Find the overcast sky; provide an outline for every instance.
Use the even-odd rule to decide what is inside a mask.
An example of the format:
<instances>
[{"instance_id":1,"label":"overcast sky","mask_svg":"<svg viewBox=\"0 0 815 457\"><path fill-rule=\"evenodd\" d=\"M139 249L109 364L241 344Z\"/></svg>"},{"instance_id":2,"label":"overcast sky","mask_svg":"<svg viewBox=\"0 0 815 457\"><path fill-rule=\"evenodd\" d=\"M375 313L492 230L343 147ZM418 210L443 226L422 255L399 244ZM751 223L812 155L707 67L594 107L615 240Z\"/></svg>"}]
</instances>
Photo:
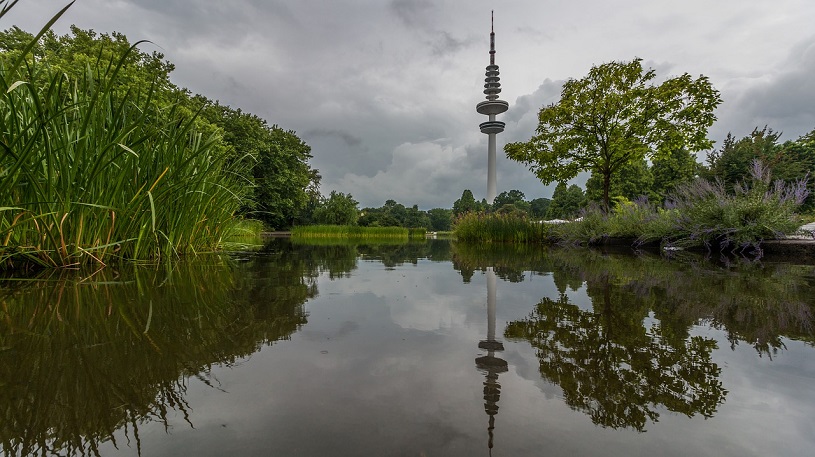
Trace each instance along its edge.
<instances>
[{"instance_id":1,"label":"overcast sky","mask_svg":"<svg viewBox=\"0 0 815 457\"><path fill-rule=\"evenodd\" d=\"M426 209L451 206L464 189L471 189L478 200L486 196L487 136L480 133L477 126L487 118L475 112L475 105L483 100L484 68L488 63L490 10L495 8L496 60L501 72L502 98L510 103L510 110L497 118L507 123L506 131L498 136L498 191L520 189L528 199L551 196L554 185L544 186L526 168L507 159L500 150L506 142L528 140L534 132L538 109L558 100L563 80L585 76L592 65L641 57L662 78L688 73L708 76L724 99L709 135L719 145L728 131L739 138L766 124L783 133L782 140L797 138L815 128L815 0L570 0L467 1L437 0L78 0L54 28L64 34L71 24L100 32L123 31L132 42L145 39L154 43L141 46L143 51L159 50L176 66L172 82L225 104L248 111L295 132L312 147L312 165L321 171L323 194L333 190L352 194L363 206L380 206L388 199ZM61 0L21 0L0 26L4 29L14 25L35 33L67 1Z\"/></svg>"}]
</instances>

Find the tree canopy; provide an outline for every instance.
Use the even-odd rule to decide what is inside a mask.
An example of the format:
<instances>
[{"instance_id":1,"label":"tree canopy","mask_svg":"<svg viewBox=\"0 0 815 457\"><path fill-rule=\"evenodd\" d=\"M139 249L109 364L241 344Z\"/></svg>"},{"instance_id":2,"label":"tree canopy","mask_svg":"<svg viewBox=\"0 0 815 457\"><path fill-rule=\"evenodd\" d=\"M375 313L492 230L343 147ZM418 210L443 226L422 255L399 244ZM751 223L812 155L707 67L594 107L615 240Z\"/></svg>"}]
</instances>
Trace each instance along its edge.
<instances>
[{"instance_id":1,"label":"tree canopy","mask_svg":"<svg viewBox=\"0 0 815 457\"><path fill-rule=\"evenodd\" d=\"M546 217L550 219L568 219L576 216L584 200L585 196L583 190L578 186L573 184L567 187L566 183L562 182L557 185L553 194L553 198L548 206Z\"/></svg>"},{"instance_id":2,"label":"tree canopy","mask_svg":"<svg viewBox=\"0 0 815 457\"><path fill-rule=\"evenodd\" d=\"M609 198L618 197L624 197L628 200L634 200L644 196L650 198L654 180L652 172L647 163L644 159L632 161L626 164L611 178L609 190ZM586 183L586 198L588 201L599 202L603 202L603 175L593 172Z\"/></svg>"},{"instance_id":3,"label":"tree canopy","mask_svg":"<svg viewBox=\"0 0 815 457\"><path fill-rule=\"evenodd\" d=\"M477 211L480 209L480 205L475 199L473 195L471 190L465 189L462 194L461 198L455 201L452 210L454 216L458 216L464 214L468 212Z\"/></svg>"},{"instance_id":4,"label":"tree canopy","mask_svg":"<svg viewBox=\"0 0 815 457\"><path fill-rule=\"evenodd\" d=\"M359 217L358 202L354 200L351 194L344 194L340 192L331 191L329 197L319 206L314 210L314 218L316 222L320 224L341 225L356 225Z\"/></svg>"},{"instance_id":5,"label":"tree canopy","mask_svg":"<svg viewBox=\"0 0 815 457\"><path fill-rule=\"evenodd\" d=\"M713 112L721 101L719 93L704 75L694 79L687 73L655 85L656 72L652 69L643 70L641 59L637 58L629 62L612 62L592 67L588 75L580 79L571 79L564 84L560 101L540 109L536 134L528 142L510 143L504 147L507 157L525 164L546 184L556 181L568 181L581 172L591 171L603 177L603 203L608 208L611 177L628 163L648 157L661 157L680 147L693 152L710 148L713 144L707 137L707 130L715 120Z\"/></svg>"}]
</instances>

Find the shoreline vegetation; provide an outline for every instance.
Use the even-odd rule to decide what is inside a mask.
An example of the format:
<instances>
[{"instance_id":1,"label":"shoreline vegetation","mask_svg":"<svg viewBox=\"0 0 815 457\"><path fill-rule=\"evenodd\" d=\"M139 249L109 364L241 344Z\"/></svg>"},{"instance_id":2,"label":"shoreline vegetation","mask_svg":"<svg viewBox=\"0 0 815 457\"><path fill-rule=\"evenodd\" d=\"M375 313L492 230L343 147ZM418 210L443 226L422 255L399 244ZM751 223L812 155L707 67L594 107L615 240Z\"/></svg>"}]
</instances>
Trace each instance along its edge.
<instances>
[{"instance_id":1,"label":"shoreline vegetation","mask_svg":"<svg viewBox=\"0 0 815 457\"><path fill-rule=\"evenodd\" d=\"M654 205L644 199L632 202L618 202L608 213L598 206L588 207L577 220L558 223L532 220L523 215L494 213L466 213L455 222L454 234L461 243L524 243L590 245L614 238L631 240L633 245L657 245L669 248L704 248L715 251L746 252L759 250L762 240L781 239L796 233L801 224L796 212L808 195L806 178L790 184L772 180L768 168L754 160L748 180L736 186L735 193L727 194L724 184L701 179L679 186L663 206Z\"/></svg>"},{"instance_id":2,"label":"shoreline vegetation","mask_svg":"<svg viewBox=\"0 0 815 457\"><path fill-rule=\"evenodd\" d=\"M402 239L400 240L420 239L424 239L427 233L425 228L381 227L368 227L345 225L313 225L309 226L301 226L293 227L291 231L292 240L322 239L378 240L379 239L387 240Z\"/></svg>"}]
</instances>

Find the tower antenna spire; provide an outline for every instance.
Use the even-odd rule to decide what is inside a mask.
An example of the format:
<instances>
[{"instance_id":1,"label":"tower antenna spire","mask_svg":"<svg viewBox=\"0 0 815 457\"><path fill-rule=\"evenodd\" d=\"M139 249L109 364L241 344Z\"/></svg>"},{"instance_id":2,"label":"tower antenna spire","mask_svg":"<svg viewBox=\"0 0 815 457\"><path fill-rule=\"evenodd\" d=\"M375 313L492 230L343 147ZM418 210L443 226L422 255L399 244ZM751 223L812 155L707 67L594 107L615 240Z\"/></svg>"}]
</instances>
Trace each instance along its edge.
<instances>
[{"instance_id":1,"label":"tower antenna spire","mask_svg":"<svg viewBox=\"0 0 815 457\"><path fill-rule=\"evenodd\" d=\"M495 65L495 44L494 21L494 9L491 13L491 22L490 45L490 65Z\"/></svg>"}]
</instances>

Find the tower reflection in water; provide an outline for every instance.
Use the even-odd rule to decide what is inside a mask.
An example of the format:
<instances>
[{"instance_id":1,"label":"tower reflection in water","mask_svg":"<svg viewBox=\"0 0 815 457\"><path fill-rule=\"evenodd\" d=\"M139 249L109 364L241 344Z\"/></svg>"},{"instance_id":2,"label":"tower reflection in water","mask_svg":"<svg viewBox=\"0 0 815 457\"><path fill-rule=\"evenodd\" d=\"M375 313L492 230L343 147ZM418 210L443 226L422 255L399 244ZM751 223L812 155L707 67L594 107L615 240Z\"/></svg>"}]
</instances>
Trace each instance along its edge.
<instances>
[{"instance_id":1,"label":"tower reflection in water","mask_svg":"<svg viewBox=\"0 0 815 457\"><path fill-rule=\"evenodd\" d=\"M484 385L484 407L489 418L488 433L489 437L488 446L491 451L493 447L493 433L495 426L495 417L498 412L498 402L500 398L500 385L498 381L499 374L509 371L507 361L495 356L495 352L504 350L503 343L495 338L496 316L496 286L497 280L493 267L488 267L486 272L487 278L488 300L488 326L487 339L480 341L478 347L488 354L475 359L476 367L487 376Z\"/></svg>"}]
</instances>

